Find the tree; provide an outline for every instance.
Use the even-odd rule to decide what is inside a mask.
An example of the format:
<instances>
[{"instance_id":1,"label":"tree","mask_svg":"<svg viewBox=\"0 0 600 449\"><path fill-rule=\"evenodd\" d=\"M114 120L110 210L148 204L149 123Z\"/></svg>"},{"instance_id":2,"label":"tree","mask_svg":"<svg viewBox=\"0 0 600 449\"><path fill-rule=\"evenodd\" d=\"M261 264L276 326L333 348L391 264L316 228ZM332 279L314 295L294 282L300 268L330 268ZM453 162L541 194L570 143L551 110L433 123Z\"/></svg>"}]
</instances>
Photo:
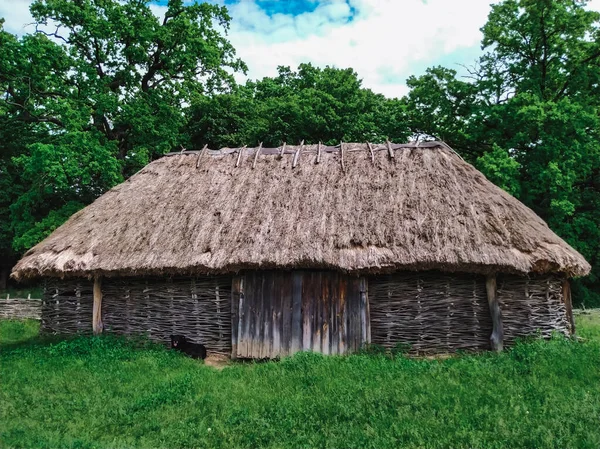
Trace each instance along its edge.
<instances>
[{"instance_id":1,"label":"tree","mask_svg":"<svg viewBox=\"0 0 600 449\"><path fill-rule=\"evenodd\" d=\"M207 97L201 97L192 103L189 132L194 146L199 147L206 143L214 148L262 142L267 146L277 146L284 142L296 144L303 140L307 143L337 144L341 141L380 141L389 138L396 141L406 141L408 130L403 124L403 108L397 100L391 100L362 87L357 75L352 69L318 68L308 64L301 64L296 72L287 67L279 67L277 77L248 82L229 93Z\"/></svg>"},{"instance_id":2,"label":"tree","mask_svg":"<svg viewBox=\"0 0 600 449\"><path fill-rule=\"evenodd\" d=\"M233 84L232 72L245 69L245 65L235 57L235 51L219 29L227 30L230 18L225 7L207 3L186 5L182 0L169 0L164 16L160 19L154 15L147 0L120 1L116 0L35 0L31 7L37 31L19 39L0 29L0 119L9 124L8 129L31 133L36 139L12 139L10 152L3 152L0 169L12 173L10 182L16 184L15 197L0 200L0 216L9 217L10 229L1 228L2 247L12 246L15 251L23 251L39 241L74 212L149 162L152 158L176 148L186 140L181 131L186 119L183 109L194 95L202 95L227 89Z\"/></svg>"},{"instance_id":3,"label":"tree","mask_svg":"<svg viewBox=\"0 0 600 449\"><path fill-rule=\"evenodd\" d=\"M487 51L470 74L470 82L457 81L455 72L440 68L430 69L424 77L410 79L411 91L405 100L413 131L423 130L452 142L491 179L515 195L547 221L551 228L583 254L593 264L593 273L587 278L575 283L576 299L588 304L600 304L600 123L600 14L586 9L586 2L577 0L505 0L493 6L487 22L483 28L483 49Z\"/></svg>"}]
</instances>

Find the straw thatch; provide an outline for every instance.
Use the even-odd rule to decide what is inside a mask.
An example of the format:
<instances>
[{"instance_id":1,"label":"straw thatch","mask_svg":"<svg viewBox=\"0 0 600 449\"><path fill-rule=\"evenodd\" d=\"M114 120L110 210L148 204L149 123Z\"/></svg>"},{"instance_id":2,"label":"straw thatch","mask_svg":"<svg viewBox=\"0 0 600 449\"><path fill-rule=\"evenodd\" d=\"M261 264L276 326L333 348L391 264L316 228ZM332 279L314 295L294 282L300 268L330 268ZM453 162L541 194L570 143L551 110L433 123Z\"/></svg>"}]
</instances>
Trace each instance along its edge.
<instances>
[{"instance_id":1,"label":"straw thatch","mask_svg":"<svg viewBox=\"0 0 600 449\"><path fill-rule=\"evenodd\" d=\"M131 275L223 273L248 268L327 268L358 272L385 272L427 269L470 272L563 273L568 276L586 275L591 268L582 256L551 231L535 213L490 182L443 143L431 143L424 145L388 145L344 144L340 147L304 146L262 150L256 158L256 149L207 151L177 154L157 160L73 216L44 241L32 248L16 266L12 275L18 279L42 276Z\"/></svg>"}]
</instances>

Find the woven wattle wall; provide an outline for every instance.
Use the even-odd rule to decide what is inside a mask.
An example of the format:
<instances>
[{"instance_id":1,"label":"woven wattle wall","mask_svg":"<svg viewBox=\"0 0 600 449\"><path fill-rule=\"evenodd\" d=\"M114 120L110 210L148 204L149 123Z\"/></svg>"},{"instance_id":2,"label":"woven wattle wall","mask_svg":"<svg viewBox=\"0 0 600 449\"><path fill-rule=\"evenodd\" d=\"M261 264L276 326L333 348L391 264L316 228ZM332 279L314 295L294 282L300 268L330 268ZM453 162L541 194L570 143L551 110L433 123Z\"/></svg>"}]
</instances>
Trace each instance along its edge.
<instances>
[{"instance_id":1,"label":"woven wattle wall","mask_svg":"<svg viewBox=\"0 0 600 449\"><path fill-rule=\"evenodd\" d=\"M373 277L369 281L369 295L372 342L390 348L400 343L408 345L412 351L421 353L489 349L492 326L483 276L429 272L415 272ZM498 296L503 316L505 344L511 345L516 338L537 335L548 337L555 331L568 334L569 328L562 296L562 280L554 276L524 277L504 274L498 278Z\"/></svg>"},{"instance_id":2,"label":"woven wattle wall","mask_svg":"<svg viewBox=\"0 0 600 449\"><path fill-rule=\"evenodd\" d=\"M372 342L391 349L399 343L409 346L410 350L419 353L485 349L490 348L489 337L492 331L492 324L487 301L484 278L473 275L449 275L431 272L414 272L372 277L369 281L369 298Z\"/></svg>"},{"instance_id":3,"label":"woven wattle wall","mask_svg":"<svg viewBox=\"0 0 600 449\"><path fill-rule=\"evenodd\" d=\"M105 332L130 335L137 334L145 334L153 340L170 344L170 335L175 334L185 335L192 341L204 344L210 353L231 355L231 277L225 276L216 277L163 279L142 279L138 278L104 279L102 285L103 298L102 303L102 316ZM91 281L65 281L48 279L46 283L42 308L42 328L44 332L67 334L91 332L92 310L93 298Z\"/></svg>"},{"instance_id":4,"label":"woven wattle wall","mask_svg":"<svg viewBox=\"0 0 600 449\"><path fill-rule=\"evenodd\" d=\"M559 277L549 275L532 277L525 277L509 275L498 276L498 297L502 311L505 343L510 345L516 338L537 335L547 338L554 332L562 333L566 335L570 335L570 328L563 298L562 281Z\"/></svg>"},{"instance_id":5,"label":"woven wattle wall","mask_svg":"<svg viewBox=\"0 0 600 449\"><path fill-rule=\"evenodd\" d=\"M102 319L105 331L121 334L133 334L146 333L151 339L170 344L170 335L175 334L184 335L193 342L205 344L209 353L231 355L231 276L218 276L216 277L160 279L104 279L102 286L103 295L102 310Z\"/></svg>"},{"instance_id":6,"label":"woven wattle wall","mask_svg":"<svg viewBox=\"0 0 600 449\"><path fill-rule=\"evenodd\" d=\"M93 300L92 283L87 280L62 280L51 278L45 281L42 302L42 317L41 332L66 334L81 333L91 333L92 329L91 321Z\"/></svg>"}]
</instances>

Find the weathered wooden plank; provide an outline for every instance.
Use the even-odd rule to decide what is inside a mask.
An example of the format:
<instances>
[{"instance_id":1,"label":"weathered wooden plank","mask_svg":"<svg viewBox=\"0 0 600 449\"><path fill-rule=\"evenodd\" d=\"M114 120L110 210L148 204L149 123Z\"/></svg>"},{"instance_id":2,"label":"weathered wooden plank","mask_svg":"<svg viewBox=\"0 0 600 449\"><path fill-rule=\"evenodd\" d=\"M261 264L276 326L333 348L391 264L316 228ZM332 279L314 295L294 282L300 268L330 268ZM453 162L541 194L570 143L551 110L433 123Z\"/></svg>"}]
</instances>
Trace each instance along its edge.
<instances>
[{"instance_id":1,"label":"weathered wooden plank","mask_svg":"<svg viewBox=\"0 0 600 449\"><path fill-rule=\"evenodd\" d=\"M292 326L292 292L293 288L292 281L292 272L285 272L281 280L282 284L281 288L282 294L282 321L281 344L281 351L282 355L287 355L291 354Z\"/></svg>"},{"instance_id":2,"label":"weathered wooden plank","mask_svg":"<svg viewBox=\"0 0 600 449\"><path fill-rule=\"evenodd\" d=\"M281 354L281 344L282 322L282 309L283 305L282 296L282 279L285 273L281 272L276 272L273 277L273 291L272 310L271 351L272 357L279 357Z\"/></svg>"},{"instance_id":3,"label":"weathered wooden plank","mask_svg":"<svg viewBox=\"0 0 600 449\"><path fill-rule=\"evenodd\" d=\"M103 329L102 316L102 280L100 275L94 276L93 297L92 325L93 333L98 334L102 333Z\"/></svg>"},{"instance_id":4,"label":"weathered wooden plank","mask_svg":"<svg viewBox=\"0 0 600 449\"><path fill-rule=\"evenodd\" d=\"M323 310L320 291L321 277L321 272L310 272L310 293L309 300L313 307L312 309L314 313L313 328L312 330L313 334L313 343L312 350L315 352L323 352L322 345L322 336L324 323Z\"/></svg>"},{"instance_id":5,"label":"weathered wooden plank","mask_svg":"<svg viewBox=\"0 0 600 449\"><path fill-rule=\"evenodd\" d=\"M256 272L256 278L255 301L252 308L254 317L253 323L254 323L253 331L251 336L252 346L252 357L256 359L260 359L264 342L264 320L265 276L264 272Z\"/></svg>"},{"instance_id":6,"label":"weathered wooden plank","mask_svg":"<svg viewBox=\"0 0 600 449\"><path fill-rule=\"evenodd\" d=\"M331 353L330 341L331 341L330 335L332 324L330 312L329 294L328 289L329 272L323 272L320 274L319 291L319 299L322 316L322 320L321 349L322 353L326 355Z\"/></svg>"},{"instance_id":7,"label":"weathered wooden plank","mask_svg":"<svg viewBox=\"0 0 600 449\"><path fill-rule=\"evenodd\" d=\"M231 344L232 348L231 355L232 359L237 359L238 343L238 336L240 320L240 297L242 293L242 276L236 275L232 277L231 300L231 328L232 332L231 339ZM194 293L193 299L196 306L199 305Z\"/></svg>"},{"instance_id":8,"label":"weathered wooden plank","mask_svg":"<svg viewBox=\"0 0 600 449\"><path fill-rule=\"evenodd\" d=\"M266 273L266 286L264 294L265 300L264 308L265 312L263 323L264 329L264 339L262 357L260 358L272 358L276 356L273 353L273 329L275 325L274 302L274 293L276 272L271 271Z\"/></svg>"},{"instance_id":9,"label":"weathered wooden plank","mask_svg":"<svg viewBox=\"0 0 600 449\"><path fill-rule=\"evenodd\" d=\"M314 305L310 299L310 292L309 290L311 286L310 272L302 272L303 279L302 280L302 351L309 351L313 349Z\"/></svg>"},{"instance_id":10,"label":"weathered wooden plank","mask_svg":"<svg viewBox=\"0 0 600 449\"><path fill-rule=\"evenodd\" d=\"M348 326L347 319L347 311L346 296L345 279L341 276L338 275L336 285L337 283L337 292L339 304L340 316L339 321L340 325L339 340L339 353L342 354L346 353L347 345L347 330Z\"/></svg>"},{"instance_id":11,"label":"weathered wooden plank","mask_svg":"<svg viewBox=\"0 0 600 449\"><path fill-rule=\"evenodd\" d=\"M251 329L251 311L250 306L254 300L254 296L255 282L253 273L244 273L243 284L243 293L240 297L240 328L238 348L238 355L243 358L251 357L250 335Z\"/></svg>"},{"instance_id":12,"label":"weathered wooden plank","mask_svg":"<svg viewBox=\"0 0 600 449\"><path fill-rule=\"evenodd\" d=\"M368 290L368 284L365 277L360 277L360 310L361 332L361 343L370 343L371 339L370 332L370 318L369 313Z\"/></svg>"},{"instance_id":13,"label":"weathered wooden plank","mask_svg":"<svg viewBox=\"0 0 600 449\"><path fill-rule=\"evenodd\" d=\"M493 331L490 340L492 349L496 351L502 351L503 349L504 334L503 330L502 315L497 296L497 288L496 275L492 274L487 276L486 281L486 288L491 317L492 317Z\"/></svg>"},{"instance_id":14,"label":"weathered wooden plank","mask_svg":"<svg viewBox=\"0 0 600 449\"><path fill-rule=\"evenodd\" d=\"M336 349L337 342L335 333L336 333L337 320L336 313L335 304L332 300L331 293L331 273L327 273L323 280L323 292L328 309L329 319L329 330L328 334L329 346L329 354L337 354L337 347Z\"/></svg>"},{"instance_id":15,"label":"weathered wooden plank","mask_svg":"<svg viewBox=\"0 0 600 449\"><path fill-rule=\"evenodd\" d=\"M302 331L302 309L303 271L292 271L292 329L290 354L292 354L302 349L303 336Z\"/></svg>"}]
</instances>

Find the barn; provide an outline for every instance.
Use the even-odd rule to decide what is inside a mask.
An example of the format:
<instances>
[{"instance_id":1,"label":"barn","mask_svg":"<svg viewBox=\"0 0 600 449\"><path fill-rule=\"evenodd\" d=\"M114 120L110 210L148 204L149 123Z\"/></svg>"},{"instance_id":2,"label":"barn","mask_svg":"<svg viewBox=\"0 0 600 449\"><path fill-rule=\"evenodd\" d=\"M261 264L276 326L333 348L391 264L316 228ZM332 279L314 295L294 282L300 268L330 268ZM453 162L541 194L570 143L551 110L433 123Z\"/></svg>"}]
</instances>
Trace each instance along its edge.
<instances>
[{"instance_id":1,"label":"barn","mask_svg":"<svg viewBox=\"0 0 600 449\"><path fill-rule=\"evenodd\" d=\"M330 354L351 353L370 343L390 348L401 345L419 354L504 348L520 336L574 333L569 278L588 274L591 268L582 256L554 233L533 211L499 188L442 142L386 144L341 143L335 146L315 145L210 149L169 154L153 162L79 212L23 256L11 273L18 280L37 279L45 282L41 329L51 333L106 332L147 335L154 340L167 342L170 334L185 334L190 340L205 344L210 352L236 358L275 358L306 350Z\"/></svg>"}]
</instances>

